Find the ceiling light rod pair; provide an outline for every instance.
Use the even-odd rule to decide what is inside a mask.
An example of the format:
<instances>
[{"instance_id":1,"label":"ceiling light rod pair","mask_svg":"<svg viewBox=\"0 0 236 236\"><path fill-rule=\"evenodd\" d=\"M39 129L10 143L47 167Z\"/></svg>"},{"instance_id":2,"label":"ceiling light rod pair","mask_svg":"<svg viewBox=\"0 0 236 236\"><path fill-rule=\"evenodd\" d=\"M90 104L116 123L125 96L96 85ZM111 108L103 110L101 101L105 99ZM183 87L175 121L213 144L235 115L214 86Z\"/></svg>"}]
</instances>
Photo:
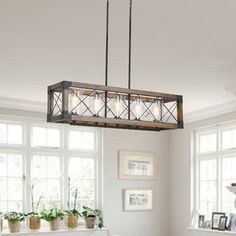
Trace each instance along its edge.
<instances>
[{"instance_id":1,"label":"ceiling light rod pair","mask_svg":"<svg viewBox=\"0 0 236 236\"><path fill-rule=\"evenodd\" d=\"M131 68L132 18L132 0L129 0L129 41L128 64L128 88L124 88L108 86L108 73L109 51L109 18L110 2L107 0L106 5L106 38L105 43L105 86L99 85L67 81L63 81L48 87L48 108L47 121L54 123L64 123L81 126L88 126L129 129L157 131L183 128L183 97L179 95L131 89Z\"/></svg>"}]
</instances>

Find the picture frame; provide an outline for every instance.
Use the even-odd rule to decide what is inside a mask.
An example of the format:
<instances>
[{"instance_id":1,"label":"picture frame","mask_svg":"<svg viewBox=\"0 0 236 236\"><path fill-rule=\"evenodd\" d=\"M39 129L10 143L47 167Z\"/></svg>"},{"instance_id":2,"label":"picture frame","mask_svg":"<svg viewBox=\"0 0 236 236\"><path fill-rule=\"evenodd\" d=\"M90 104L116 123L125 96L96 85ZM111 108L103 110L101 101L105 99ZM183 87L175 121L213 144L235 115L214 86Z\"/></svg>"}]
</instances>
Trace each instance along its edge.
<instances>
[{"instance_id":1,"label":"picture frame","mask_svg":"<svg viewBox=\"0 0 236 236\"><path fill-rule=\"evenodd\" d=\"M153 209L153 190L151 189L124 189L123 192L123 207L124 211L149 211Z\"/></svg>"},{"instance_id":2,"label":"picture frame","mask_svg":"<svg viewBox=\"0 0 236 236\"><path fill-rule=\"evenodd\" d=\"M205 216L203 215L199 215L198 224L198 228L204 228L205 218Z\"/></svg>"},{"instance_id":3,"label":"picture frame","mask_svg":"<svg viewBox=\"0 0 236 236\"><path fill-rule=\"evenodd\" d=\"M212 215L212 228L213 230L217 230L219 229L220 219L221 217L225 217L225 213L219 212L213 212Z\"/></svg>"},{"instance_id":4,"label":"picture frame","mask_svg":"<svg viewBox=\"0 0 236 236\"><path fill-rule=\"evenodd\" d=\"M226 216L221 216L220 219L219 226L218 230L223 231L225 231L227 227L227 223L228 217Z\"/></svg>"},{"instance_id":5,"label":"picture frame","mask_svg":"<svg viewBox=\"0 0 236 236\"><path fill-rule=\"evenodd\" d=\"M120 152L119 150L119 179L136 180L154 180L156 177L156 155L155 153L147 152L125 151L121 150Z\"/></svg>"}]
</instances>

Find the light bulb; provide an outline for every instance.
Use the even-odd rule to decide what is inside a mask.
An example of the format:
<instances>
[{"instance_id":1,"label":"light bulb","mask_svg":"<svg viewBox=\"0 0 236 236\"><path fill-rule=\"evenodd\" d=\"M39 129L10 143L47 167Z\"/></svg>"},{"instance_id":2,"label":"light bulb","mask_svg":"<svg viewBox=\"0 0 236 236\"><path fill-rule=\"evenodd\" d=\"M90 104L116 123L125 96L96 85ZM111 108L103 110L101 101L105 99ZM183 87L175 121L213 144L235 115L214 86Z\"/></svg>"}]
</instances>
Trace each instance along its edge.
<instances>
[{"instance_id":1,"label":"light bulb","mask_svg":"<svg viewBox=\"0 0 236 236\"><path fill-rule=\"evenodd\" d=\"M71 94L70 99L70 111L73 113L71 114L76 114L77 99L77 98L76 94L72 93L74 94Z\"/></svg>"},{"instance_id":2,"label":"light bulb","mask_svg":"<svg viewBox=\"0 0 236 236\"><path fill-rule=\"evenodd\" d=\"M114 105L114 109L116 117L118 118L120 114L121 108L121 102L119 94L116 98L115 104Z\"/></svg>"},{"instance_id":3,"label":"light bulb","mask_svg":"<svg viewBox=\"0 0 236 236\"><path fill-rule=\"evenodd\" d=\"M155 103L153 110L153 113L155 117L155 121L156 120L160 121L161 119L161 101L159 100L158 99Z\"/></svg>"},{"instance_id":4,"label":"light bulb","mask_svg":"<svg viewBox=\"0 0 236 236\"><path fill-rule=\"evenodd\" d=\"M136 118L139 119L141 115L142 109L141 104L141 100L139 99L138 98L135 105L135 109L134 110Z\"/></svg>"},{"instance_id":5,"label":"light bulb","mask_svg":"<svg viewBox=\"0 0 236 236\"><path fill-rule=\"evenodd\" d=\"M96 94L95 98L94 99L94 105L93 103L94 109L94 115L97 116L99 115L99 112L101 108L101 100L99 96L99 94Z\"/></svg>"}]
</instances>

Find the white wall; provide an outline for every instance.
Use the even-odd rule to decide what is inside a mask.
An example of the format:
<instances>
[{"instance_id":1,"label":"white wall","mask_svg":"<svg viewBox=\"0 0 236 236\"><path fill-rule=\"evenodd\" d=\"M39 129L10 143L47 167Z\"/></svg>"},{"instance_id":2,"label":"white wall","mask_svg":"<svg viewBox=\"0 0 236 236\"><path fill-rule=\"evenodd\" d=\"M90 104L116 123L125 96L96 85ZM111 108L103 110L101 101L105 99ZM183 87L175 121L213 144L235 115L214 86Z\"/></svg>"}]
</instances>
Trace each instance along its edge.
<instances>
[{"instance_id":1,"label":"white wall","mask_svg":"<svg viewBox=\"0 0 236 236\"><path fill-rule=\"evenodd\" d=\"M168 214L168 152L168 133L162 132L162 133L139 131L124 130L108 129L104 129L104 211L105 223L107 227L111 228L111 233L118 233L127 236L168 236L168 222L167 218ZM134 181L118 180L118 150L123 150L148 151L157 152L158 156L158 170L157 179L154 181ZM122 190L126 188L147 188L149 187L154 189L154 210L147 212L123 212L122 207Z\"/></svg>"},{"instance_id":2,"label":"white wall","mask_svg":"<svg viewBox=\"0 0 236 236\"><path fill-rule=\"evenodd\" d=\"M187 227L189 227L191 223L191 134L192 130L201 127L213 125L219 123L236 120L236 113L228 113L230 114L223 115L197 122L187 124L184 130L171 131L169 143L170 143L170 150L168 172L169 170L169 199L170 203L169 214L169 220L168 220L170 228L169 236L187 236Z\"/></svg>"}]
</instances>

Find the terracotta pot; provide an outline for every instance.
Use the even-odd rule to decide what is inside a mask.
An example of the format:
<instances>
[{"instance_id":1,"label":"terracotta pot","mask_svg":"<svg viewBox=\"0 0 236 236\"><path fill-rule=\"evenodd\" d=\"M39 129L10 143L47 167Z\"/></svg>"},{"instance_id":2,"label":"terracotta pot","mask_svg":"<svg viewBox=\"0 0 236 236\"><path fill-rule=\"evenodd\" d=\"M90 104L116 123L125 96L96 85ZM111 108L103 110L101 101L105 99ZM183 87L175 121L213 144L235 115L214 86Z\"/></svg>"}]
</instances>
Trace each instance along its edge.
<instances>
[{"instance_id":1,"label":"terracotta pot","mask_svg":"<svg viewBox=\"0 0 236 236\"><path fill-rule=\"evenodd\" d=\"M79 216L75 215L69 215L66 220L66 226L69 228L74 228L78 227L78 224Z\"/></svg>"},{"instance_id":2,"label":"terracotta pot","mask_svg":"<svg viewBox=\"0 0 236 236\"><path fill-rule=\"evenodd\" d=\"M85 220L86 228L91 229L93 229L95 226L96 220L96 216L89 216L85 218Z\"/></svg>"},{"instance_id":3,"label":"terracotta pot","mask_svg":"<svg viewBox=\"0 0 236 236\"><path fill-rule=\"evenodd\" d=\"M58 217L57 219L50 221L49 224L50 230L53 231L59 230L60 223L60 219Z\"/></svg>"},{"instance_id":4,"label":"terracotta pot","mask_svg":"<svg viewBox=\"0 0 236 236\"><path fill-rule=\"evenodd\" d=\"M9 221L8 220L8 225L10 233L15 233L20 231L20 222L17 222L13 223Z\"/></svg>"},{"instance_id":5,"label":"terracotta pot","mask_svg":"<svg viewBox=\"0 0 236 236\"><path fill-rule=\"evenodd\" d=\"M28 219L28 225L31 230L36 230L40 229L41 223L40 217L38 216L30 216Z\"/></svg>"}]
</instances>

